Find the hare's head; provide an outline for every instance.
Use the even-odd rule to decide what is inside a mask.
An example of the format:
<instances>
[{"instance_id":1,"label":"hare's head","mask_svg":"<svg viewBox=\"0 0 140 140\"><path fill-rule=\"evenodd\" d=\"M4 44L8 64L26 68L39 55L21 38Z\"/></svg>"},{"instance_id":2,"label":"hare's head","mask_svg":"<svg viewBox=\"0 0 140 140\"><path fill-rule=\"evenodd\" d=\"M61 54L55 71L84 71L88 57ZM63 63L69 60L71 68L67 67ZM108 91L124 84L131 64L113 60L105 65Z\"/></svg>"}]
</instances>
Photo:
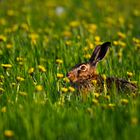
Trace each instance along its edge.
<instances>
[{"instance_id":1,"label":"hare's head","mask_svg":"<svg viewBox=\"0 0 140 140\"><path fill-rule=\"evenodd\" d=\"M103 45L96 46L95 50L93 52L91 57L87 63L82 63L75 66L73 68L70 72L68 72L67 76L72 83L79 83L89 79L92 77L93 77L97 75L96 73L96 69L97 63L103 59L106 54L108 49L111 45L111 43L110 42L106 42L106 43L101 44Z\"/></svg>"}]
</instances>

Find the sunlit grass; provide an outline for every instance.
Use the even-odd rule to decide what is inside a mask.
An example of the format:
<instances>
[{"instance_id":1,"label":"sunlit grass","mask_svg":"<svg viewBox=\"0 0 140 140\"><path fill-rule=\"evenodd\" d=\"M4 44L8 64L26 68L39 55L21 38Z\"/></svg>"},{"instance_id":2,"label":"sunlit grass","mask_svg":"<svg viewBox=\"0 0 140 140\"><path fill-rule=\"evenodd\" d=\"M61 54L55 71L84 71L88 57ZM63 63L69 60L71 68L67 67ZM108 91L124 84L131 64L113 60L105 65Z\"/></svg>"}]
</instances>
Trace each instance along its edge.
<instances>
[{"instance_id":1,"label":"sunlit grass","mask_svg":"<svg viewBox=\"0 0 140 140\"><path fill-rule=\"evenodd\" d=\"M91 55L94 48L101 43L107 41L111 41L112 45L105 59L98 65L97 70L103 77L111 76L124 78L133 83L140 85L140 54L140 28L139 24L140 12L140 2L135 0L111 1L110 0L102 1L88 0L90 1L78 0L67 1L47 0L41 1L37 0L11 1L1 0L0 4L0 90L0 139L14 139L18 140L33 139L37 140L48 139L105 139L109 140L116 139L133 139L138 140L140 136L140 97L134 93L129 94L127 93L117 94L114 88L109 95L105 89L103 93L90 93L84 101L76 89L71 85L69 80L65 74L76 64L83 62L87 62ZM96 85L96 80L92 83Z\"/></svg>"}]
</instances>

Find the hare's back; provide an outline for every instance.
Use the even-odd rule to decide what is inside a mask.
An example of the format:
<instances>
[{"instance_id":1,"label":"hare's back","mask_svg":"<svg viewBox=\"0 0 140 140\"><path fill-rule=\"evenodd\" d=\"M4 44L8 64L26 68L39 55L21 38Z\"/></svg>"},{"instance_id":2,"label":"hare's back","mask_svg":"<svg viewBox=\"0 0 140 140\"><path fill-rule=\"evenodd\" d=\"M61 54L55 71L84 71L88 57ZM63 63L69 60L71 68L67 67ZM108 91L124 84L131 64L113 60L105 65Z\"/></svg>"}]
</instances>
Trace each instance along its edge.
<instances>
[{"instance_id":1,"label":"hare's back","mask_svg":"<svg viewBox=\"0 0 140 140\"><path fill-rule=\"evenodd\" d=\"M107 86L108 88L112 88L113 84L118 90L119 91L132 92L136 92L138 87L136 87L138 86L124 79L112 77L108 77L106 80Z\"/></svg>"}]
</instances>

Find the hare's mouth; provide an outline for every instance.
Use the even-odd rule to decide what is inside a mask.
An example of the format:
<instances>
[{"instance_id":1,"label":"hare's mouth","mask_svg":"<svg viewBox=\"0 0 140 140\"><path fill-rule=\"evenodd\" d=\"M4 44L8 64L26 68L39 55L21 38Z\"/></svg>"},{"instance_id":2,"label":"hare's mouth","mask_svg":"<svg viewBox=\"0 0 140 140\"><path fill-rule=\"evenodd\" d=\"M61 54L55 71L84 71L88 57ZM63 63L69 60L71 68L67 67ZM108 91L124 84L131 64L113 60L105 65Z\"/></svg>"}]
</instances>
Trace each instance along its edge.
<instances>
[{"instance_id":1,"label":"hare's mouth","mask_svg":"<svg viewBox=\"0 0 140 140\"><path fill-rule=\"evenodd\" d=\"M78 80L77 79L73 74L68 73L67 76L70 81L70 82L74 83Z\"/></svg>"}]
</instances>

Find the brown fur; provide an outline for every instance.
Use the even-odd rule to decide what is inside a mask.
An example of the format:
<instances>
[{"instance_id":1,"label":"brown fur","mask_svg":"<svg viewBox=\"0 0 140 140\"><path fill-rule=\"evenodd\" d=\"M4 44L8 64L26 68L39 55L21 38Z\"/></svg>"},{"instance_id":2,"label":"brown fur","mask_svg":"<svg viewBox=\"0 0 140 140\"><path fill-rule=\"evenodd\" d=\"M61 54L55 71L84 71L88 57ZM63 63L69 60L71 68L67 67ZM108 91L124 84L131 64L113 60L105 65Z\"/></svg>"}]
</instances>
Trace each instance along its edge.
<instances>
[{"instance_id":1,"label":"brown fur","mask_svg":"<svg viewBox=\"0 0 140 140\"><path fill-rule=\"evenodd\" d=\"M131 83L126 80L118 78L112 77L103 78L103 76L97 74L96 71L96 66L99 61L103 59L107 51L110 44L111 43L107 42L101 45L96 47L89 61L89 62L76 65L67 75L72 84L75 85L80 92L82 92L86 93L94 91L94 92L98 92L100 93L104 91L106 87L107 92L115 87L118 92L122 91L129 92L135 92L137 91L137 87L136 85Z\"/></svg>"}]
</instances>

